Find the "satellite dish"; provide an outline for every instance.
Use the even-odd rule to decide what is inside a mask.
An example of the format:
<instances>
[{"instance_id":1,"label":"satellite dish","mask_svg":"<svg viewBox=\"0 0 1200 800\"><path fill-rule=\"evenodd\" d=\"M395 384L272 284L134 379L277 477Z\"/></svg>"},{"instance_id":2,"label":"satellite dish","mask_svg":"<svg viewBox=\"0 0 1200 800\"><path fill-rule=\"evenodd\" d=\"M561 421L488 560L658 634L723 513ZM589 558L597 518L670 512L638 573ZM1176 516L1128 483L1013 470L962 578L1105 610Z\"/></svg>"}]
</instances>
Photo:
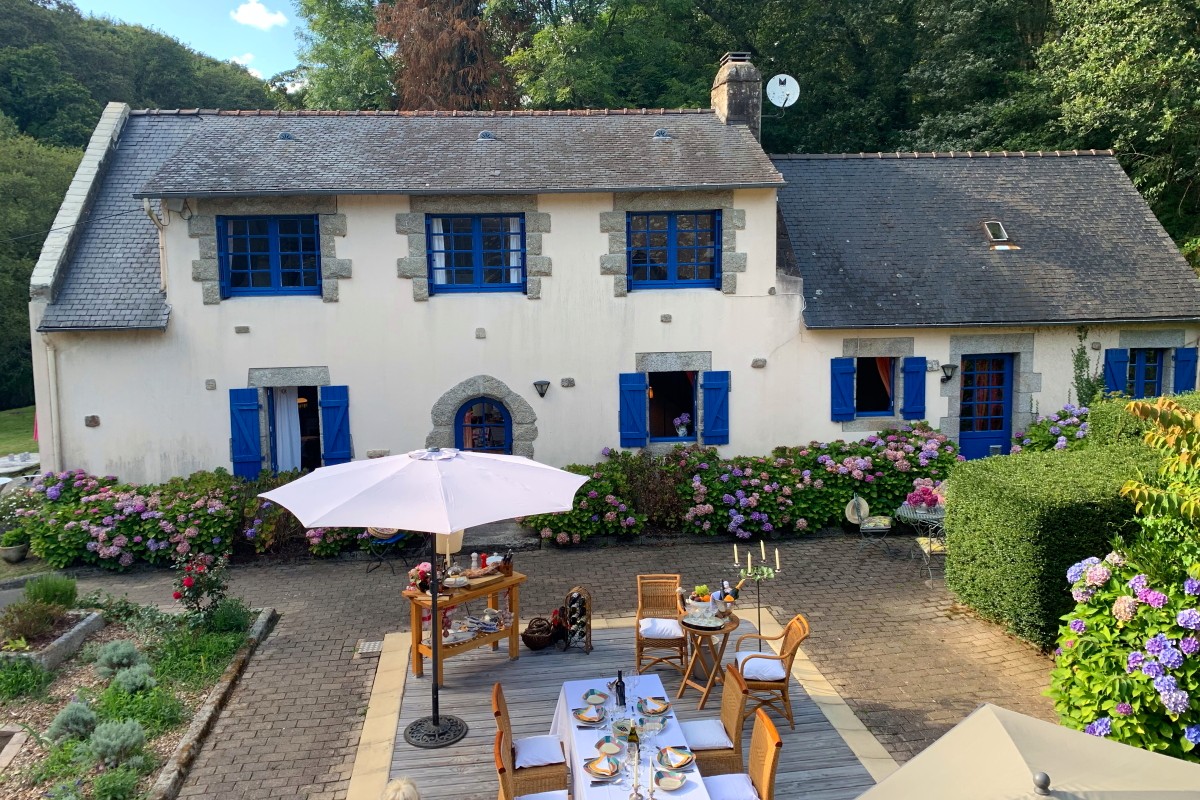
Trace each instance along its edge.
<instances>
[{"instance_id":1,"label":"satellite dish","mask_svg":"<svg viewBox=\"0 0 1200 800\"><path fill-rule=\"evenodd\" d=\"M774 105L781 108L785 108L795 103L800 93L798 82L790 75L781 74L770 78L767 84L766 93L769 101Z\"/></svg>"}]
</instances>

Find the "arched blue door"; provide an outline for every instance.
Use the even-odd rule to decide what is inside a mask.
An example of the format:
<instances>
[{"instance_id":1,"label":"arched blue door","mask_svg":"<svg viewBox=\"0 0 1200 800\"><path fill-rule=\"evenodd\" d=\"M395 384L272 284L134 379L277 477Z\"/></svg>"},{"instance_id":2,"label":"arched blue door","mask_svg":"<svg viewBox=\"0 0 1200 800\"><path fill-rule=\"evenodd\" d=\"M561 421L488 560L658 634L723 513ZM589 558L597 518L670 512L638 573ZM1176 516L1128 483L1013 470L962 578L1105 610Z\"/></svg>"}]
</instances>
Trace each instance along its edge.
<instances>
[{"instance_id":1,"label":"arched blue door","mask_svg":"<svg viewBox=\"0 0 1200 800\"><path fill-rule=\"evenodd\" d=\"M504 454L512 454L512 427L511 416L506 407L499 401L487 398L476 398L464 404L459 410L456 416L455 429L456 447L463 450Z\"/></svg>"}]
</instances>

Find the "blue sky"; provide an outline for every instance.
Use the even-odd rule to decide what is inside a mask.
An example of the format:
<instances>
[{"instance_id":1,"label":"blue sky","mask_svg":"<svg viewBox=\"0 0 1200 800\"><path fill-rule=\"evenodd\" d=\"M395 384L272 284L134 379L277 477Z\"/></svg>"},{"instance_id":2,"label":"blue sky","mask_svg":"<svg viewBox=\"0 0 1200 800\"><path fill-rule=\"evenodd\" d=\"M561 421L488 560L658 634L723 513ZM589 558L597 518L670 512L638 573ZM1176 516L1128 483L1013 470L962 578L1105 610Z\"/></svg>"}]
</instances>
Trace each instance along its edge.
<instances>
[{"instance_id":1,"label":"blue sky","mask_svg":"<svg viewBox=\"0 0 1200 800\"><path fill-rule=\"evenodd\" d=\"M105 17L154 29L170 36L200 52L221 60L235 60L265 77L295 66L297 46L296 31L302 24L290 0L204 0L198 3L149 2L145 0L73 0L84 15Z\"/></svg>"}]
</instances>

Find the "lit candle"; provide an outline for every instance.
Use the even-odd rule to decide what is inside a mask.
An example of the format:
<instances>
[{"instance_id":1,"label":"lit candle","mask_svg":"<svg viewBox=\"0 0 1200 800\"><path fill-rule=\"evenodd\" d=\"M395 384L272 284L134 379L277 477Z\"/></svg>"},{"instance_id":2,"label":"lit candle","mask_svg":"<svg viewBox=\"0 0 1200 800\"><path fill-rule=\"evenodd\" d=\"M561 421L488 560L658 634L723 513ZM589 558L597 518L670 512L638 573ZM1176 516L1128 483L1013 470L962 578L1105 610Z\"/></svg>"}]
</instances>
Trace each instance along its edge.
<instances>
[{"instance_id":1,"label":"lit candle","mask_svg":"<svg viewBox=\"0 0 1200 800\"><path fill-rule=\"evenodd\" d=\"M752 570L752 551L748 551L747 556L747 564L746 569L748 573Z\"/></svg>"},{"instance_id":2,"label":"lit candle","mask_svg":"<svg viewBox=\"0 0 1200 800\"><path fill-rule=\"evenodd\" d=\"M735 542L733 546L734 556L734 560L735 566L740 566L739 559L736 542Z\"/></svg>"},{"instance_id":3,"label":"lit candle","mask_svg":"<svg viewBox=\"0 0 1200 800\"><path fill-rule=\"evenodd\" d=\"M780 570L780 561L778 548L775 548L775 555L776 571Z\"/></svg>"},{"instance_id":4,"label":"lit candle","mask_svg":"<svg viewBox=\"0 0 1200 800\"><path fill-rule=\"evenodd\" d=\"M760 552L762 560L764 561L766 560L765 545L765 540L760 540Z\"/></svg>"}]
</instances>

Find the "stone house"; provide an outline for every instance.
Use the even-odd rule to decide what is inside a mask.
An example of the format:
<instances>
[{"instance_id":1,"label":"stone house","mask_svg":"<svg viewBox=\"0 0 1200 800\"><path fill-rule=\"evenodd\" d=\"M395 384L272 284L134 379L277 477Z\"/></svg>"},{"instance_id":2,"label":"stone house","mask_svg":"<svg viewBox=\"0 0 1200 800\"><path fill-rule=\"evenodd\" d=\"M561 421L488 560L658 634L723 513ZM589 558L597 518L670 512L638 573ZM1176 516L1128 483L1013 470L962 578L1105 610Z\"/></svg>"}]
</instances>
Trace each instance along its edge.
<instances>
[{"instance_id":1,"label":"stone house","mask_svg":"<svg viewBox=\"0 0 1200 800\"><path fill-rule=\"evenodd\" d=\"M665 448L694 440L728 453L765 454L775 445L861 435L909 420L927 419L960 437L973 455L1001 448L1032 413L1067 401L1078 325L1114 387L1149 394L1194 387L1200 319L1200 284L1110 154L951 154L769 157L758 143L761 77L744 56L730 54L713 82L713 109L461 113L394 112L138 111L110 103L98 125L32 277L30 310L43 463L150 481L221 466L242 474L316 466L435 445L516 453L554 464L595 461L604 446Z\"/></svg>"}]
</instances>

